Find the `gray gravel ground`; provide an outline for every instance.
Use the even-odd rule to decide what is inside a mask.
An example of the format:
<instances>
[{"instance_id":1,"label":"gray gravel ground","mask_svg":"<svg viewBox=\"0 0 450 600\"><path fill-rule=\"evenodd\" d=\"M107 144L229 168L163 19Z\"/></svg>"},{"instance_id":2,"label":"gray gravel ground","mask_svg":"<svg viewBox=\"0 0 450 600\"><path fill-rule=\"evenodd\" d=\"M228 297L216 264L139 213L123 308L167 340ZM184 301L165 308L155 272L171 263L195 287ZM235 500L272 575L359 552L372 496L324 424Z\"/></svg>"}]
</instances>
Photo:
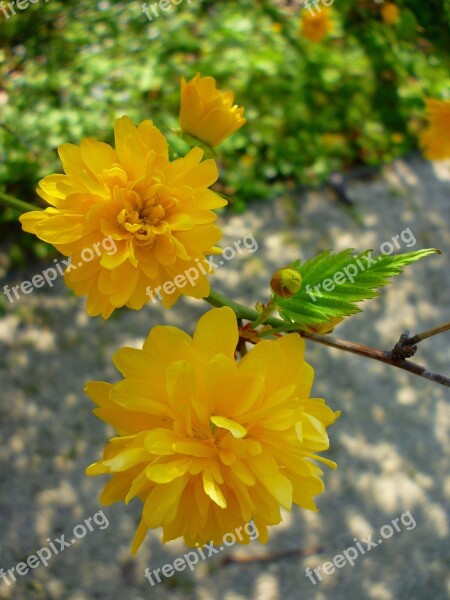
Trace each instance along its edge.
<instances>
[{"instance_id":1,"label":"gray gravel ground","mask_svg":"<svg viewBox=\"0 0 450 600\"><path fill-rule=\"evenodd\" d=\"M172 598L176 600L306 599L323 600L443 600L450 597L449 507L450 503L449 437L450 421L448 389L388 366L309 343L308 360L316 367L315 395L324 397L332 408L342 410L342 417L331 429L331 456L340 467L325 472L326 492L318 499L319 513L296 510L286 514L284 524L272 529L269 545L236 546L198 564L194 572L181 572L153 588L144 577L144 568L156 569L187 552L182 543L161 544L158 530L148 537L137 557L130 556L129 547L140 512L140 502L104 508L110 526L102 530L97 527L71 546L8 586L0 580L0 600L55 600ZM105 481L84 476L85 467L98 457L111 431L91 414L91 403L82 391L86 379L113 381L118 378L110 356L122 345L140 346L151 326L160 323L173 324L191 331L207 305L186 300L170 311L152 305L139 312L125 311L107 322L85 316L84 301L73 297L60 281L55 287L38 290L9 306L0 322L0 382L3 397L0 406L0 533L0 568L9 569L64 533L71 540L73 527L100 510L98 497ZM222 219L226 246L252 233L260 247L226 263L215 275L216 286L241 301L253 302L262 295L271 272L296 257L307 258L324 248L377 248L409 227L418 241L413 249L433 246L442 249L443 256L433 256L408 269L395 286L389 286L364 311L335 329L336 336L388 349L405 329L420 331L449 319L450 275L447 256L450 249L450 163L431 164L414 158L396 162L373 181L354 181L348 187L361 218L358 223L327 191L311 192L294 202L280 198L272 203L256 203L243 215L232 215ZM370 534L376 542L385 533L386 540L357 557L353 567L347 564L313 585L305 574L306 567L316 568ZM416 361L450 376L449 334L422 342ZM5 281L16 285L44 268L34 264L27 273L9 273ZM388 538L389 529L380 529L409 510L412 517ZM224 557L273 557L267 562L221 564ZM276 560L276 553L302 549L312 552L308 557L294 555Z\"/></svg>"}]
</instances>

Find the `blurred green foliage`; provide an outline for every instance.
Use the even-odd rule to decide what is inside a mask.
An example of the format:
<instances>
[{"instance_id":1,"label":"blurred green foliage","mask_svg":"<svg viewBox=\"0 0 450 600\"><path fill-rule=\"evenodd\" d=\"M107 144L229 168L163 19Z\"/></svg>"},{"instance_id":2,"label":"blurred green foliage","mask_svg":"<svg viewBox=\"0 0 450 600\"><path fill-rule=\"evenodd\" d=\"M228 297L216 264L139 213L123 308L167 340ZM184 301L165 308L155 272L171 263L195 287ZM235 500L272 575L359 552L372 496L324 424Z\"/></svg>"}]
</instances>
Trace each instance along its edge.
<instances>
[{"instance_id":1,"label":"blurred green foliage","mask_svg":"<svg viewBox=\"0 0 450 600\"><path fill-rule=\"evenodd\" d=\"M140 1L42 0L6 20L0 12L0 189L31 203L39 202L34 190L39 179L61 168L55 149L62 142L78 143L84 135L111 142L113 120L126 113L136 122L149 117L166 133L174 144L175 153L187 150L170 130L177 127L180 76L190 78L198 72L216 77L219 87L233 89L238 104L245 106L248 123L221 147L220 159L222 174L219 190L232 198L235 209L242 210L249 199L273 197L281 188L320 184L332 173L363 164L378 165L417 148L417 134L422 124L424 96L443 97L450 88L449 53L450 0L399 0L400 20L394 25L385 25L380 17L380 4L372 0L335 0L332 10L333 32L318 45L301 38L299 21L303 9L300 2L241 0L187 0L150 22L143 13ZM26 235L12 247L18 258L29 243L32 253L45 254L45 246ZM5 240L10 232L18 233L10 224L18 215L9 209L0 216L0 239Z\"/></svg>"}]
</instances>

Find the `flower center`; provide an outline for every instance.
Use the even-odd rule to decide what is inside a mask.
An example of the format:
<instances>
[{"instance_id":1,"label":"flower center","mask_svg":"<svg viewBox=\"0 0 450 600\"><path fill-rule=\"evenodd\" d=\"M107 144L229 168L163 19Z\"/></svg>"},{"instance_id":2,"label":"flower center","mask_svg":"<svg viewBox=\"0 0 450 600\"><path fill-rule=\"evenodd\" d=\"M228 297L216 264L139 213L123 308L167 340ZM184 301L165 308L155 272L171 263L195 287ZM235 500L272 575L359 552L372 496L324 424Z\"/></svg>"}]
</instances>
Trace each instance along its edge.
<instances>
[{"instance_id":1,"label":"flower center","mask_svg":"<svg viewBox=\"0 0 450 600\"><path fill-rule=\"evenodd\" d=\"M117 221L122 229L134 235L135 239L141 242L152 242L156 235L163 233L167 225L165 219L166 214L164 207L160 204L156 198L154 198L143 203L141 202L142 206L132 210L124 208L120 211L117 217Z\"/></svg>"}]
</instances>

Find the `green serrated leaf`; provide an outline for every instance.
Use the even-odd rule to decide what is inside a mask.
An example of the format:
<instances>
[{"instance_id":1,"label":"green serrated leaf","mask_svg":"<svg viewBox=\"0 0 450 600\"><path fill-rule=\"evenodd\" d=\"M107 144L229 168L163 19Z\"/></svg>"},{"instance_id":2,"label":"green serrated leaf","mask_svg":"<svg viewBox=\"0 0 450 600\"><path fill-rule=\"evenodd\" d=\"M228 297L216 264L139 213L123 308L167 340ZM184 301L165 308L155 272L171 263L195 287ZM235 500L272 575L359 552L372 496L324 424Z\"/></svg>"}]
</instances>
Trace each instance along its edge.
<instances>
[{"instance_id":1,"label":"green serrated leaf","mask_svg":"<svg viewBox=\"0 0 450 600\"><path fill-rule=\"evenodd\" d=\"M317 325L328 323L331 319L348 316L362 311L356 303L378 296L376 289L389 284L391 278L401 273L403 267L440 251L435 249L426 249L398 255L383 255L373 256L371 249L354 256L354 249L347 249L333 255L329 249L301 265L297 260L289 266L298 271L302 277L302 286L299 292L289 298L277 297L276 307L284 321L307 325Z\"/></svg>"}]
</instances>

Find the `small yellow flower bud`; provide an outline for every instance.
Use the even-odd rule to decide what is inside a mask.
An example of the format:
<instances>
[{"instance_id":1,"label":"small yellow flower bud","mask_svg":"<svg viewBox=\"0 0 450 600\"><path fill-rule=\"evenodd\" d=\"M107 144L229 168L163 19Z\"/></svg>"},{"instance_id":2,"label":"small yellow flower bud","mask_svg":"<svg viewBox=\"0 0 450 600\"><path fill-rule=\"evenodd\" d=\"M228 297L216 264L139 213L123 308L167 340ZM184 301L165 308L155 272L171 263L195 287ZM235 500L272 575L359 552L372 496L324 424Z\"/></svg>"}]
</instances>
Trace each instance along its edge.
<instances>
[{"instance_id":1,"label":"small yellow flower bud","mask_svg":"<svg viewBox=\"0 0 450 600\"><path fill-rule=\"evenodd\" d=\"M288 298L293 296L301 289L302 281L302 275L297 271L290 268L282 268L275 272L270 282L270 286L274 293L284 298Z\"/></svg>"}]
</instances>

